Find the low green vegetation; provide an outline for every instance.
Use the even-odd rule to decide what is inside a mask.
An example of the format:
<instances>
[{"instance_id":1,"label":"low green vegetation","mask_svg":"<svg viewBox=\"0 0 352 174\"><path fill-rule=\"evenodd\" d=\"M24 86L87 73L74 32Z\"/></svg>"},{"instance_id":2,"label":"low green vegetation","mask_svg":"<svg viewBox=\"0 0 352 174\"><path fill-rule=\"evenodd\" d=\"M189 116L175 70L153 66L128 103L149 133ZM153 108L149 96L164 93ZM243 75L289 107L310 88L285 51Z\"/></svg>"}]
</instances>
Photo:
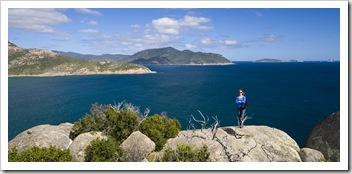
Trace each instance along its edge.
<instances>
[{"instance_id":1,"label":"low green vegetation","mask_svg":"<svg viewBox=\"0 0 352 174\"><path fill-rule=\"evenodd\" d=\"M106 140L102 139L99 139L93 140L86 150L85 162L120 162L124 161L123 154L123 149L112 139L110 138Z\"/></svg>"},{"instance_id":2,"label":"low green vegetation","mask_svg":"<svg viewBox=\"0 0 352 174\"><path fill-rule=\"evenodd\" d=\"M106 134L111 137L118 142L122 142L133 132L138 129L138 113L134 112L130 110L124 110L118 109L111 105L98 105L97 103L92 106L91 110L91 114L88 114L77 122L75 122L69 137L73 139L80 134L93 131L100 131Z\"/></svg>"},{"instance_id":3,"label":"low green vegetation","mask_svg":"<svg viewBox=\"0 0 352 174\"><path fill-rule=\"evenodd\" d=\"M210 154L206 145L202 145L204 146L201 148L197 148L191 145L183 144L181 143L180 145L179 143L176 150L172 150L170 147L165 150L163 155L159 161L164 162L206 162L210 161Z\"/></svg>"},{"instance_id":4,"label":"low green vegetation","mask_svg":"<svg viewBox=\"0 0 352 174\"><path fill-rule=\"evenodd\" d=\"M160 151L163 147L169 138L173 138L177 136L181 127L181 126L178 120L156 114L152 116L148 117L146 113L141 114L138 107L131 105L133 104L104 105L96 103L91 106L90 114L87 114L82 118L75 122L69 136L73 140L79 135L83 133L98 131L103 132L109 139L97 139L92 141L86 149L85 161L106 162L117 162L124 161L123 156L123 150L120 145L125 140L135 131L139 130L140 131L151 139L156 145L156 151ZM8 157L11 162L27 161L48 161L53 162L72 161L72 157L70 154L69 150L62 150L51 145L49 148L42 148L34 147L26 151L19 153L17 149L10 149ZM189 160L201 159L200 154L201 152L195 151L197 156ZM193 148L189 149L185 146L180 147L180 152L185 150L187 151L192 150L193 154ZM181 152L182 158L192 157L190 156L186 157ZM171 159L171 157L167 157L167 159Z\"/></svg>"},{"instance_id":5,"label":"low green vegetation","mask_svg":"<svg viewBox=\"0 0 352 174\"><path fill-rule=\"evenodd\" d=\"M139 125L139 129L142 133L146 135L154 142L156 146L156 150L159 151L161 150L167 141L167 139L176 137L178 135L179 131L181 128L179 121L175 119L171 119L165 116L161 116L156 114L150 117L148 117Z\"/></svg>"},{"instance_id":6,"label":"low green vegetation","mask_svg":"<svg viewBox=\"0 0 352 174\"><path fill-rule=\"evenodd\" d=\"M17 152L19 151L15 148L10 149L8 154L8 158L9 162L68 162L72 161L72 157L68 149L64 150L61 150L61 149L54 146L40 148L35 146L27 150L22 152Z\"/></svg>"}]
</instances>

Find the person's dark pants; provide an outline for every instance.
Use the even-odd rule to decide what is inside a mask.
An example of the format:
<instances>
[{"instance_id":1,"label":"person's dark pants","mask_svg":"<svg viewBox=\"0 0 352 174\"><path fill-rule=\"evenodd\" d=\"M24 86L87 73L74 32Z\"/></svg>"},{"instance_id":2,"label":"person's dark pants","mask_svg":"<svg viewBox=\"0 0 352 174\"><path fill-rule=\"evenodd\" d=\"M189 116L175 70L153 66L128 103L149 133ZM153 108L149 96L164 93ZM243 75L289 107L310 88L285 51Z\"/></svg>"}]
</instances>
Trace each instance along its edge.
<instances>
[{"instance_id":1,"label":"person's dark pants","mask_svg":"<svg viewBox=\"0 0 352 174\"><path fill-rule=\"evenodd\" d=\"M243 126L243 122L245 111L245 109L239 108L237 109L238 117L238 126L241 126L239 127Z\"/></svg>"}]
</instances>

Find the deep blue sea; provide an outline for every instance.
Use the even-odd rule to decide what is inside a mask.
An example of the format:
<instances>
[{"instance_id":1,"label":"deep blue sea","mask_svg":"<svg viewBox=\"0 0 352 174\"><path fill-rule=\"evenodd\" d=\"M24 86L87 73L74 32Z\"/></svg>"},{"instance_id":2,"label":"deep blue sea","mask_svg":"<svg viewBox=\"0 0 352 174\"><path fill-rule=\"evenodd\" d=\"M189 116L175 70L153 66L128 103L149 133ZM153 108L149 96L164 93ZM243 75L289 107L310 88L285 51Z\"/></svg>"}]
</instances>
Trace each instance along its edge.
<instances>
[{"instance_id":1,"label":"deep blue sea","mask_svg":"<svg viewBox=\"0 0 352 174\"><path fill-rule=\"evenodd\" d=\"M158 72L154 74L134 75L100 75L78 76L48 77L23 77L9 78L8 119L8 135L9 141L22 131L40 124L49 124L56 125L66 122L73 123L88 113L92 104L96 102L103 104L112 104L124 101L139 106L141 111L148 107L151 109L150 115L167 111L167 116L178 119L181 123L183 129L188 129L188 119L192 115L200 119L199 110L211 120L212 116L217 116L221 122L219 126L237 126L235 99L239 88L243 89L248 100L247 115L253 115L251 119L246 121L244 125L264 125L280 129L287 133L302 147L307 136L314 126L322 119L332 113L340 110L340 63L316 62L290 63L267 63L239 62L234 65L218 66L184 66L162 65L147 65L150 69Z\"/></svg>"}]
</instances>

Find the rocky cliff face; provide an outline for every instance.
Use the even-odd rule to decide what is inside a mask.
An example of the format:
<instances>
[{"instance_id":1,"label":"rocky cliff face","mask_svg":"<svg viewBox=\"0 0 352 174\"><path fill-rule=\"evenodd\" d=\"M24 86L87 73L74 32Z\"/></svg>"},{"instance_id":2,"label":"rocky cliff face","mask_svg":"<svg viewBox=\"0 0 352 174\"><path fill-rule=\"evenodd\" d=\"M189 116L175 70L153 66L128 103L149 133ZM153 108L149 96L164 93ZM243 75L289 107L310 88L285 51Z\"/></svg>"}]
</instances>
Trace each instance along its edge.
<instances>
[{"instance_id":1,"label":"rocky cliff face","mask_svg":"<svg viewBox=\"0 0 352 174\"><path fill-rule=\"evenodd\" d=\"M309 135L306 141L305 146L306 147L320 151L324 154L324 157L328 160L336 162L340 161L340 112L335 112L330 115L324 119L317 125L315 126Z\"/></svg>"}]
</instances>

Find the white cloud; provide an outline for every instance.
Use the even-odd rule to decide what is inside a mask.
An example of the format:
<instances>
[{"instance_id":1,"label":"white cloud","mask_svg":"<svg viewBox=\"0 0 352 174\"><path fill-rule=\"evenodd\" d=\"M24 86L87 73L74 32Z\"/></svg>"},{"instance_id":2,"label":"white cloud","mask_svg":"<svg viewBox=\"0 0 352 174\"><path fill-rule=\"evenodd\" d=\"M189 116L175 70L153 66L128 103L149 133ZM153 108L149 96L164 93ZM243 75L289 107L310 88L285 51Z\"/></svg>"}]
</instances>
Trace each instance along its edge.
<instances>
[{"instance_id":1,"label":"white cloud","mask_svg":"<svg viewBox=\"0 0 352 174\"><path fill-rule=\"evenodd\" d=\"M165 17L163 18L157 19L152 21L152 27L156 29L157 31L157 32L165 34L179 34L180 26L181 28L179 21L175 19Z\"/></svg>"},{"instance_id":2,"label":"white cloud","mask_svg":"<svg viewBox=\"0 0 352 174\"><path fill-rule=\"evenodd\" d=\"M281 40L281 36L273 34L269 34L271 35L264 36L263 40L269 42L273 42Z\"/></svg>"},{"instance_id":3,"label":"white cloud","mask_svg":"<svg viewBox=\"0 0 352 174\"><path fill-rule=\"evenodd\" d=\"M91 25L98 25L98 22L93 20L91 21L80 20L82 21L80 23Z\"/></svg>"},{"instance_id":4,"label":"white cloud","mask_svg":"<svg viewBox=\"0 0 352 174\"><path fill-rule=\"evenodd\" d=\"M97 33L98 31L99 30L89 29L81 29L83 30L79 30L79 32L86 33Z\"/></svg>"},{"instance_id":5,"label":"white cloud","mask_svg":"<svg viewBox=\"0 0 352 174\"><path fill-rule=\"evenodd\" d=\"M134 28L141 28L141 26L137 24L133 24L135 25L132 25L129 27Z\"/></svg>"},{"instance_id":6,"label":"white cloud","mask_svg":"<svg viewBox=\"0 0 352 174\"><path fill-rule=\"evenodd\" d=\"M63 32L56 30L53 26L58 24L67 23L71 21L68 17L56 9L14 9L10 8L8 12L9 23L9 27L28 30L36 32L47 33L63 34Z\"/></svg>"},{"instance_id":7,"label":"white cloud","mask_svg":"<svg viewBox=\"0 0 352 174\"><path fill-rule=\"evenodd\" d=\"M167 34L172 34L176 35L180 33L182 29L187 30L185 29L191 28L203 30L208 30L213 28L210 26L205 26L201 24L204 23L210 22L210 19L202 17L187 16L183 16L185 17L181 19L177 19L166 17L161 18L153 20L149 26L155 29L158 33Z\"/></svg>"},{"instance_id":8,"label":"white cloud","mask_svg":"<svg viewBox=\"0 0 352 174\"><path fill-rule=\"evenodd\" d=\"M89 14L97 16L102 16L102 14L100 12L93 10L85 8L78 8L74 10L78 11L77 12L85 14Z\"/></svg>"},{"instance_id":9,"label":"white cloud","mask_svg":"<svg viewBox=\"0 0 352 174\"><path fill-rule=\"evenodd\" d=\"M212 40L208 38L204 38L206 39L202 39L201 42L203 44L211 44L212 42Z\"/></svg>"},{"instance_id":10,"label":"white cloud","mask_svg":"<svg viewBox=\"0 0 352 174\"><path fill-rule=\"evenodd\" d=\"M227 45L234 45L238 44L238 41L234 40L220 40L219 43Z\"/></svg>"},{"instance_id":11,"label":"white cloud","mask_svg":"<svg viewBox=\"0 0 352 174\"><path fill-rule=\"evenodd\" d=\"M192 49L198 47L196 45L190 44L185 44L186 49Z\"/></svg>"}]
</instances>

